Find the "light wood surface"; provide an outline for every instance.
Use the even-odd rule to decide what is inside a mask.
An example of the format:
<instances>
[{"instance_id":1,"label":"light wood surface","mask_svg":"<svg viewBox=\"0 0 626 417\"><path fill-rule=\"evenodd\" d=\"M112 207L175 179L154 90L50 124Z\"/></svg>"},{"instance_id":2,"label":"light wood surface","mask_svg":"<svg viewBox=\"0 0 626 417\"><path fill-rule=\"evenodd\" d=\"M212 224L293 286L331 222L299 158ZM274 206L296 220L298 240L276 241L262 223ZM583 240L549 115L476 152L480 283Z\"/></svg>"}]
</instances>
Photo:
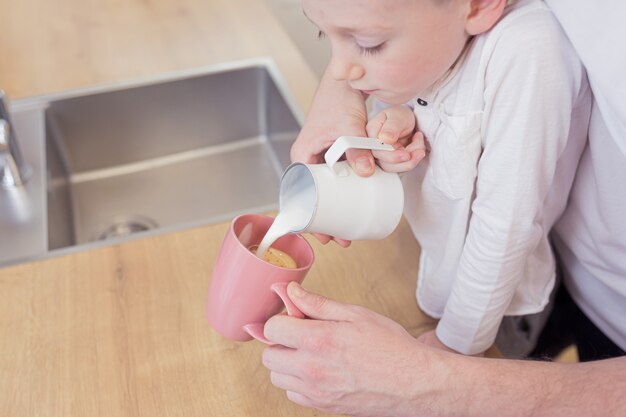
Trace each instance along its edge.
<instances>
[{"instance_id":1,"label":"light wood surface","mask_svg":"<svg viewBox=\"0 0 626 417\"><path fill-rule=\"evenodd\" d=\"M123 244L0 269L0 416L273 416L319 416L324 414L296 406L270 384L267 371L261 364L262 345L256 342L236 343L222 339L209 328L205 319L206 295L213 265L227 227L225 223L133 241ZM275 60L299 106L306 112L318 82L262 0L0 0L0 85L13 99L106 83L129 80L228 61L269 55ZM346 251L333 244L324 247L312 241L317 258L304 286L338 300L364 305L394 319L416 335L434 324L417 310L414 295L419 249L405 223L386 241L356 243Z\"/></svg>"},{"instance_id":2,"label":"light wood surface","mask_svg":"<svg viewBox=\"0 0 626 417\"><path fill-rule=\"evenodd\" d=\"M275 60L290 89L303 110L307 110L318 80L263 0L88 0L0 0L0 87L13 99L112 82L130 80L213 64L269 55Z\"/></svg>"},{"instance_id":3,"label":"light wood surface","mask_svg":"<svg viewBox=\"0 0 626 417\"><path fill-rule=\"evenodd\" d=\"M225 340L210 329L205 320L206 296L213 266L228 224L219 224L130 242L114 246L31 263L0 270L0 415L5 416L290 416L319 416L325 414L291 404L282 391L270 385L269 372L261 365L262 345L255 341L240 343ZM419 248L405 223L392 236L383 241L354 243L348 250L333 244L323 246L312 240L317 259L305 281L305 287L341 301L363 305L392 318L416 335L433 326L433 322L418 311L414 296Z\"/></svg>"}]
</instances>

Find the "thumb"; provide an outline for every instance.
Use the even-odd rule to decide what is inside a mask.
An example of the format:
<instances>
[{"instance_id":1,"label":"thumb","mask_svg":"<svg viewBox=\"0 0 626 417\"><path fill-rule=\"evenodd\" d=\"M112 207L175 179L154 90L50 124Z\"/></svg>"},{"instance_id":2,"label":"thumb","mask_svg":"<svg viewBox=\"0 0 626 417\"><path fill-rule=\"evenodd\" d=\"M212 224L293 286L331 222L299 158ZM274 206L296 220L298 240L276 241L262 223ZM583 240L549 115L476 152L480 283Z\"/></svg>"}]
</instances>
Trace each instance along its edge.
<instances>
[{"instance_id":1,"label":"thumb","mask_svg":"<svg viewBox=\"0 0 626 417\"><path fill-rule=\"evenodd\" d=\"M405 135L406 128L404 128L403 121L395 117L388 117L387 119L381 128L377 136L379 139L385 143L392 144L397 142L399 138Z\"/></svg>"},{"instance_id":2,"label":"thumb","mask_svg":"<svg viewBox=\"0 0 626 417\"><path fill-rule=\"evenodd\" d=\"M299 310L308 317L313 319L333 321L349 321L352 315L351 310L349 305L337 302L329 299L321 295L307 291L296 282L292 282L288 285L287 290L289 297Z\"/></svg>"},{"instance_id":3,"label":"thumb","mask_svg":"<svg viewBox=\"0 0 626 417\"><path fill-rule=\"evenodd\" d=\"M358 175L363 177L367 177L371 176L374 172L374 159L372 154L370 150L360 149L349 149L346 153L346 157L349 163L352 168Z\"/></svg>"}]
</instances>

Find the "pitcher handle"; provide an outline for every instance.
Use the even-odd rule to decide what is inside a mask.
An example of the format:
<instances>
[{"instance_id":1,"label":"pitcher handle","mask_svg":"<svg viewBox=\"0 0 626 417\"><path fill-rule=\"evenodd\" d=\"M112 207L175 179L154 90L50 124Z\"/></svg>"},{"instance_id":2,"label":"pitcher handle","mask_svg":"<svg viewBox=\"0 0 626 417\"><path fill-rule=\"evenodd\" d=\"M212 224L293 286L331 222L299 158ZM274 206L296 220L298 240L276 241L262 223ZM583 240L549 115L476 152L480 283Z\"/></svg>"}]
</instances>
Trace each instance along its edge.
<instances>
[{"instance_id":1,"label":"pitcher handle","mask_svg":"<svg viewBox=\"0 0 626 417\"><path fill-rule=\"evenodd\" d=\"M327 151L324 156L325 161L332 172L338 175L343 176L347 175L347 172L338 171L335 164L348 149L358 149L381 150L394 151L395 149L392 145L384 143L377 139L373 138L346 136L342 136L337 138L331 147Z\"/></svg>"}]
</instances>

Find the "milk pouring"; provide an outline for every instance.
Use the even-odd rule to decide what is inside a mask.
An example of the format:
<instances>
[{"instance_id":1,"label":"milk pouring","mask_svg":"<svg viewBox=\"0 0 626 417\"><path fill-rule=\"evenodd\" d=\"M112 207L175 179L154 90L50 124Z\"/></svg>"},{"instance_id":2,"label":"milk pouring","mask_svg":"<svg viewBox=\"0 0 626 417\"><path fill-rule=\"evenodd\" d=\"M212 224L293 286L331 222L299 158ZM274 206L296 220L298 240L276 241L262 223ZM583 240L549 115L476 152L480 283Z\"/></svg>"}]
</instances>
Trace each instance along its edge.
<instances>
[{"instance_id":1,"label":"milk pouring","mask_svg":"<svg viewBox=\"0 0 626 417\"><path fill-rule=\"evenodd\" d=\"M294 184L294 187L289 187L294 193L283 203L282 198L280 201L280 209L278 214L262 241L259 245L256 253L258 257L262 257L263 255L277 239L289 233L296 232L305 228L310 218L310 207L314 206L314 202L315 194L314 185L300 180L301 184Z\"/></svg>"},{"instance_id":2,"label":"milk pouring","mask_svg":"<svg viewBox=\"0 0 626 417\"><path fill-rule=\"evenodd\" d=\"M401 218L404 204L404 194L399 176L394 173L388 173L377 167L371 177L360 177L352 170L347 161L338 161L347 149L354 148L394 151L393 146L382 143L376 139L344 136L337 139L325 154L325 164L309 164L295 163L290 165L283 174L280 186L279 213L258 248L257 256L261 257L275 240L288 233L322 233L346 240L381 239L389 235L397 226Z\"/></svg>"}]
</instances>

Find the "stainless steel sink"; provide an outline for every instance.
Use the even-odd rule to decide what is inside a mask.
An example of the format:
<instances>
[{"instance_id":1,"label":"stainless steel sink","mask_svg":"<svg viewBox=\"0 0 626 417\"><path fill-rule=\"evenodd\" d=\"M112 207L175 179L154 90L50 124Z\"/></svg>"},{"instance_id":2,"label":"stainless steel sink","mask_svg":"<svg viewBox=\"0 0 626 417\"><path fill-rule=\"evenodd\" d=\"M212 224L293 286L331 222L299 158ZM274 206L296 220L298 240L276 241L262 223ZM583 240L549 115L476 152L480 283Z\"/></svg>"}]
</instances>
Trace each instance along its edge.
<instances>
[{"instance_id":1,"label":"stainless steel sink","mask_svg":"<svg viewBox=\"0 0 626 417\"><path fill-rule=\"evenodd\" d=\"M0 265L62 251L107 244L134 237L230 219L240 213L269 211L277 208L280 175L289 162L289 149L301 125L301 117L274 66L268 59L230 64L122 85L105 86L14 103L16 119L23 122L15 131L27 135L26 117L18 113L36 113L30 120L45 120L45 128L39 129L45 142L44 182L48 185L45 200L45 250L6 259L0 252ZM24 138L20 134L18 140L36 141L42 138Z\"/></svg>"}]
</instances>

